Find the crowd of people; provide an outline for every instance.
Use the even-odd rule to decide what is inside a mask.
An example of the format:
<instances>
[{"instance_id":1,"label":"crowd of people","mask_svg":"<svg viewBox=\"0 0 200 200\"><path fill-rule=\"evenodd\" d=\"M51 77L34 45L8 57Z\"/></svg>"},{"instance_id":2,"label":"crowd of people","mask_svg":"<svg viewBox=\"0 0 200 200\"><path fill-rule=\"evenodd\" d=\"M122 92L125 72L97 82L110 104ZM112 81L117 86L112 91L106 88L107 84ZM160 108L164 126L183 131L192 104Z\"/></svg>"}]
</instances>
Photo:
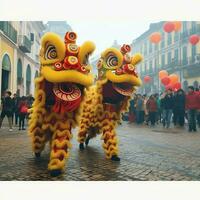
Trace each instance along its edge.
<instances>
[{"instance_id":1,"label":"crowd of people","mask_svg":"<svg viewBox=\"0 0 200 200\"><path fill-rule=\"evenodd\" d=\"M24 96L21 97L16 94L13 95L13 97L12 98L12 93L10 91L6 91L2 97L1 102L0 111L1 109L0 122L0 129L3 121L6 116L8 118L9 130L10 131L14 130L13 129L13 125L18 126L19 128L19 130L25 130L25 121L28 117L28 109L31 108L34 98L33 99L32 95Z\"/></svg>"},{"instance_id":2,"label":"crowd of people","mask_svg":"<svg viewBox=\"0 0 200 200\"><path fill-rule=\"evenodd\" d=\"M194 131L195 133L197 130L197 125L200 129L200 88L195 88L189 85L187 94L182 88L175 92L172 89L168 89L164 92L160 94L153 94L149 96L145 95L137 94L136 93L130 103L130 107L128 115L124 115L122 119L127 120L131 123L134 122L139 125L144 124L154 126L161 123L164 128L170 128L173 121L174 127L185 127L186 121L188 125L188 131L190 132ZM10 91L6 91L3 96L1 100L1 104L0 111L1 109L0 122L0 128L5 117L9 118L8 119L9 127L9 131L13 131L12 130L13 125L18 126L20 130L25 130L25 120L28 119L28 109L31 108L34 99L32 95L19 97L17 94L12 95Z\"/></svg>"},{"instance_id":3,"label":"crowd of people","mask_svg":"<svg viewBox=\"0 0 200 200\"><path fill-rule=\"evenodd\" d=\"M195 88L192 86L188 86L188 93L181 89L175 92L171 89L169 89L159 95L160 94L153 94L149 96L145 95L137 94L136 93L133 99L130 103L130 107L128 115L124 115L124 120L128 120L130 123L134 122L138 124L144 124L154 126L160 123L162 124L164 128L170 128L173 121L174 127L185 127L186 121L188 125L188 131L190 132L194 131L195 133L197 130L197 125L200 129L200 88Z\"/></svg>"}]
</instances>

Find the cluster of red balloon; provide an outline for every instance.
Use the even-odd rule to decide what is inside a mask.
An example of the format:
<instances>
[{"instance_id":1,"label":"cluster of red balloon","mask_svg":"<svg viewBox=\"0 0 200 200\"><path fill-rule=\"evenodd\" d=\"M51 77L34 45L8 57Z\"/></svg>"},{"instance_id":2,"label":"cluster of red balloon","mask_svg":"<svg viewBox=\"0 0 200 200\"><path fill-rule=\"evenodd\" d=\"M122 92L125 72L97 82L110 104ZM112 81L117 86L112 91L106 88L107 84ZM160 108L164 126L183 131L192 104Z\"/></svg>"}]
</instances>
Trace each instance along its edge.
<instances>
[{"instance_id":1,"label":"cluster of red balloon","mask_svg":"<svg viewBox=\"0 0 200 200\"><path fill-rule=\"evenodd\" d=\"M175 91L179 90L180 88L181 90L181 83L179 81L179 77L175 74L173 74L169 75L167 71L163 70L162 69L159 73L159 78L161 82L165 87L165 89L171 89Z\"/></svg>"},{"instance_id":2,"label":"cluster of red balloon","mask_svg":"<svg viewBox=\"0 0 200 200\"><path fill-rule=\"evenodd\" d=\"M180 21L174 21L172 22L166 22L163 26L163 30L168 33L170 33L174 31L177 32L181 30L182 24ZM149 38L150 42L151 42L155 44L159 43L161 40L162 39L161 34L160 32L155 32L151 34ZM194 34L189 37L189 41L192 45L196 45L200 40L200 36L196 34Z\"/></svg>"},{"instance_id":3,"label":"cluster of red balloon","mask_svg":"<svg viewBox=\"0 0 200 200\"><path fill-rule=\"evenodd\" d=\"M166 22L163 26L163 30L168 33L171 33L173 31L177 32L180 31L182 25L180 21L175 21L173 22ZM160 32L155 32L151 34L149 38L150 41L155 44L159 43L161 41L162 37Z\"/></svg>"}]
</instances>

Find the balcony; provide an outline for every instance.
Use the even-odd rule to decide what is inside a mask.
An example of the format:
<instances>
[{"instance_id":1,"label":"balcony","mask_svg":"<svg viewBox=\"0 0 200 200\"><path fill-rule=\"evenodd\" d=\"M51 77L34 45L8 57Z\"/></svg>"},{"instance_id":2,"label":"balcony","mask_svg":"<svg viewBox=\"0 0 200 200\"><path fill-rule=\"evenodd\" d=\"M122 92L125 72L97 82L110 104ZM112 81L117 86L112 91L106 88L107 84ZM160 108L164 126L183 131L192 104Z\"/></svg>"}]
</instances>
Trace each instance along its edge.
<instances>
[{"instance_id":1,"label":"balcony","mask_svg":"<svg viewBox=\"0 0 200 200\"><path fill-rule=\"evenodd\" d=\"M10 22L6 21L0 21L0 30L12 41L16 44L17 42L17 32L13 26L12 26Z\"/></svg>"},{"instance_id":2,"label":"balcony","mask_svg":"<svg viewBox=\"0 0 200 200\"><path fill-rule=\"evenodd\" d=\"M25 53L30 53L31 51L31 42L28 38L27 36L23 35L19 35L18 40L18 42L20 50L21 50Z\"/></svg>"}]
</instances>

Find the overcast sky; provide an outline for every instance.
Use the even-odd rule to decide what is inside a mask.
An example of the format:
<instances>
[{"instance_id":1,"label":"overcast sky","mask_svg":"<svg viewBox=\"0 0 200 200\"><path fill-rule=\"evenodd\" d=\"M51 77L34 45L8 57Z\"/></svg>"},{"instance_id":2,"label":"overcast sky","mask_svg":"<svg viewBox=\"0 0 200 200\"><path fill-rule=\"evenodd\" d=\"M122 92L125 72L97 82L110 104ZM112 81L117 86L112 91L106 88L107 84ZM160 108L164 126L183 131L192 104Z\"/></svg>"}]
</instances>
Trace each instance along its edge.
<instances>
[{"instance_id":1,"label":"overcast sky","mask_svg":"<svg viewBox=\"0 0 200 200\"><path fill-rule=\"evenodd\" d=\"M117 40L118 44L128 43L126 44L131 44L133 39L134 39L140 35L145 31L148 29L150 23L154 22L158 22L157 21L145 20L137 21L129 20L123 21L125 20L117 20L119 21L113 20L90 20L84 21L72 20L68 20L67 22L78 35L78 41L77 39L78 44L80 44L86 40L90 40L95 42L96 46L97 47L95 52L94 55L97 55L104 50L113 44L114 40Z\"/></svg>"}]
</instances>

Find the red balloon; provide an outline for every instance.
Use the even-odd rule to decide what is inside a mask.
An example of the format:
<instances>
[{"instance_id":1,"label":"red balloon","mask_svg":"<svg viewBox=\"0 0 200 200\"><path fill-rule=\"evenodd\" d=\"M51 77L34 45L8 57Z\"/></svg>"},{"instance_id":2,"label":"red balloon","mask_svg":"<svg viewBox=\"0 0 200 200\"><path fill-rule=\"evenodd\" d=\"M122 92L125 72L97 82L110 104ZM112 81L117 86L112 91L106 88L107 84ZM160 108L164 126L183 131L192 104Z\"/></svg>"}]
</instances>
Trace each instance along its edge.
<instances>
[{"instance_id":1,"label":"red balloon","mask_svg":"<svg viewBox=\"0 0 200 200\"><path fill-rule=\"evenodd\" d=\"M175 30L175 24L172 22L166 22L163 27L164 31L168 33L170 33Z\"/></svg>"},{"instance_id":2,"label":"red balloon","mask_svg":"<svg viewBox=\"0 0 200 200\"><path fill-rule=\"evenodd\" d=\"M182 83L178 82L174 84L173 87L174 91L179 91L177 90L181 89L181 84Z\"/></svg>"},{"instance_id":3,"label":"red balloon","mask_svg":"<svg viewBox=\"0 0 200 200\"><path fill-rule=\"evenodd\" d=\"M161 79L162 84L166 86L167 85L170 83L170 78L167 76Z\"/></svg>"},{"instance_id":4,"label":"red balloon","mask_svg":"<svg viewBox=\"0 0 200 200\"><path fill-rule=\"evenodd\" d=\"M171 84L169 84L165 86L165 88L166 90L171 89L173 89L173 85Z\"/></svg>"},{"instance_id":5,"label":"red balloon","mask_svg":"<svg viewBox=\"0 0 200 200\"><path fill-rule=\"evenodd\" d=\"M151 81L151 77L149 76L145 76L144 78L144 82L147 83Z\"/></svg>"},{"instance_id":6,"label":"red balloon","mask_svg":"<svg viewBox=\"0 0 200 200\"><path fill-rule=\"evenodd\" d=\"M168 76L168 72L166 70L163 70L159 71L159 76L160 80L165 77Z\"/></svg>"},{"instance_id":7,"label":"red balloon","mask_svg":"<svg viewBox=\"0 0 200 200\"><path fill-rule=\"evenodd\" d=\"M169 74L170 84L174 84L178 82L179 81L179 77L175 74L171 74L170 76Z\"/></svg>"},{"instance_id":8,"label":"red balloon","mask_svg":"<svg viewBox=\"0 0 200 200\"><path fill-rule=\"evenodd\" d=\"M189 42L193 45L195 45L199 42L200 38L198 35L194 34L195 35L191 35L189 38Z\"/></svg>"},{"instance_id":9,"label":"red balloon","mask_svg":"<svg viewBox=\"0 0 200 200\"><path fill-rule=\"evenodd\" d=\"M149 39L151 42L156 44L160 42L161 40L161 34L159 32L155 32L151 34L149 38Z\"/></svg>"}]
</instances>

